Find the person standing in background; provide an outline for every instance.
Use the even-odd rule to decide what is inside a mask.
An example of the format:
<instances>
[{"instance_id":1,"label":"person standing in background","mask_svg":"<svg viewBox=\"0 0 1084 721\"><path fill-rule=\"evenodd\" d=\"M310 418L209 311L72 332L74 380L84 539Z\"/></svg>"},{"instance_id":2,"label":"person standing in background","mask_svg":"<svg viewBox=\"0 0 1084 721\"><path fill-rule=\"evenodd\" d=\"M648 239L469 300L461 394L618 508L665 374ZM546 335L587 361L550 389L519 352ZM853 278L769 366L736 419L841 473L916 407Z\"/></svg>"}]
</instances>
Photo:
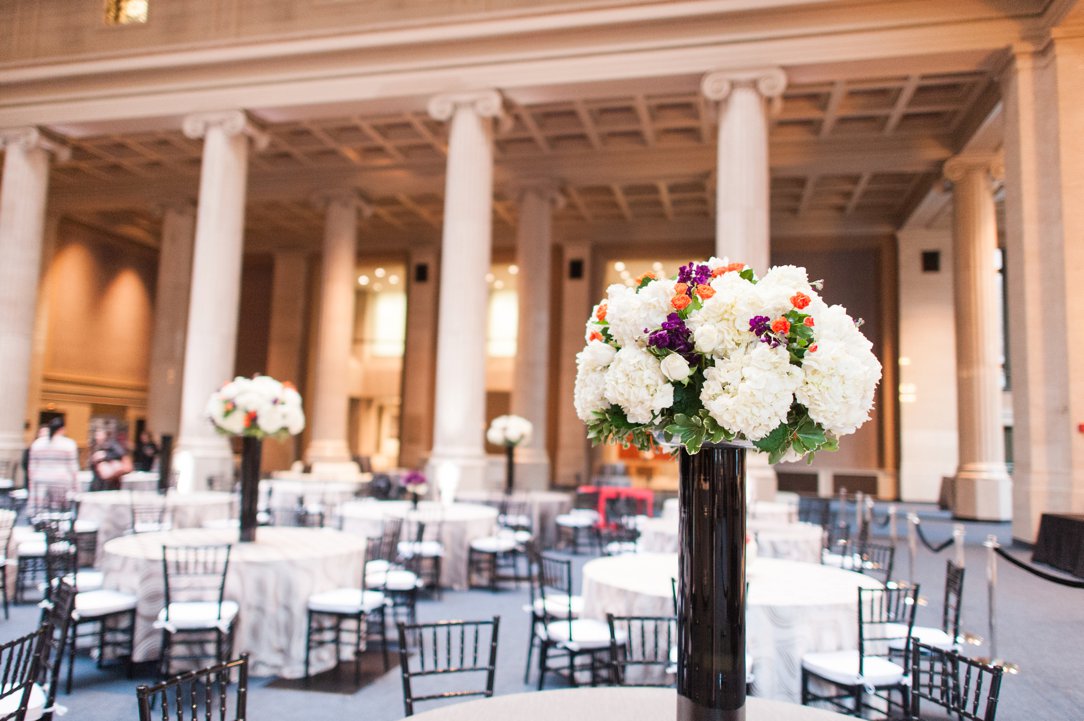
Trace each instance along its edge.
<instances>
[{"instance_id":1,"label":"person standing in background","mask_svg":"<svg viewBox=\"0 0 1084 721\"><path fill-rule=\"evenodd\" d=\"M154 463L159 453L159 448L149 430L142 430L140 433L134 448L133 455L134 468L137 471L147 472L152 470Z\"/></svg>"},{"instance_id":2,"label":"person standing in background","mask_svg":"<svg viewBox=\"0 0 1084 721\"><path fill-rule=\"evenodd\" d=\"M75 441L66 437L64 418L56 417L49 422L46 434L41 434L30 446L28 462L28 486L31 493L42 497L54 495L71 494L77 493L78 449Z\"/></svg>"},{"instance_id":3,"label":"person standing in background","mask_svg":"<svg viewBox=\"0 0 1084 721\"><path fill-rule=\"evenodd\" d=\"M98 428L94 433L93 444L89 460L89 465L94 475L91 486L90 491L116 490L120 489L120 478L133 470L132 461L127 449L115 439L112 433L102 428Z\"/></svg>"}]
</instances>

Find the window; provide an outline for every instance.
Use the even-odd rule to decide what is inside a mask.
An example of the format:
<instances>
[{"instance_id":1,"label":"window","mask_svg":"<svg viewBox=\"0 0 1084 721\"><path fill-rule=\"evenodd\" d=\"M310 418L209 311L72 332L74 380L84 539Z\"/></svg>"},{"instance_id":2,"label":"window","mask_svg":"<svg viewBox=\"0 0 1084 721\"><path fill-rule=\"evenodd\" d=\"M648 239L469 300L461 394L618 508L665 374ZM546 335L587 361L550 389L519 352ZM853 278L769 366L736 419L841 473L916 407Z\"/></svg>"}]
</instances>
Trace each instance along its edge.
<instances>
[{"instance_id":1,"label":"window","mask_svg":"<svg viewBox=\"0 0 1084 721\"><path fill-rule=\"evenodd\" d=\"M372 357L401 357L404 352L406 323L406 312L407 300L405 292L401 290L386 289L373 294L370 305L369 321L370 325L368 336L368 352Z\"/></svg>"},{"instance_id":2,"label":"window","mask_svg":"<svg viewBox=\"0 0 1084 721\"><path fill-rule=\"evenodd\" d=\"M149 5L149 0L106 0L105 7L105 22L109 25L143 24L147 22Z\"/></svg>"},{"instance_id":3,"label":"window","mask_svg":"<svg viewBox=\"0 0 1084 721\"><path fill-rule=\"evenodd\" d=\"M488 357L506 358L515 356L517 347L518 321L518 295L515 289L505 287L500 289L492 289L489 296L488 307L487 340L487 353Z\"/></svg>"}]
</instances>

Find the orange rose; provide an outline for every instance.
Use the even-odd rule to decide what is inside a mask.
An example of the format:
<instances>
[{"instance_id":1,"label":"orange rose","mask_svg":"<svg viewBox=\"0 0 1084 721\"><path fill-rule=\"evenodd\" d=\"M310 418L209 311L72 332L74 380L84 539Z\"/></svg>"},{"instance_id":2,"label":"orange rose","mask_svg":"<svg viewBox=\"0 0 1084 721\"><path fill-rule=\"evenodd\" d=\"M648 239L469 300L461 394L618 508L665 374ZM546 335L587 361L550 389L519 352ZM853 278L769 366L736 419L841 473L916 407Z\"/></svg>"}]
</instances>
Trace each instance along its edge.
<instances>
[{"instance_id":1,"label":"orange rose","mask_svg":"<svg viewBox=\"0 0 1084 721\"><path fill-rule=\"evenodd\" d=\"M672 306L679 311L685 309L691 302L689 295L675 295L671 301Z\"/></svg>"},{"instance_id":2,"label":"orange rose","mask_svg":"<svg viewBox=\"0 0 1084 721\"><path fill-rule=\"evenodd\" d=\"M682 295L687 294L688 290L688 284L680 282L675 284L674 291L675 295Z\"/></svg>"},{"instance_id":3,"label":"orange rose","mask_svg":"<svg viewBox=\"0 0 1084 721\"><path fill-rule=\"evenodd\" d=\"M245 428L250 428L254 425L258 415L256 411L249 411L246 415L244 425Z\"/></svg>"},{"instance_id":4,"label":"orange rose","mask_svg":"<svg viewBox=\"0 0 1084 721\"><path fill-rule=\"evenodd\" d=\"M816 345L818 344L813 344L815 345L810 346L808 350L811 353L816 351L818 346Z\"/></svg>"},{"instance_id":5,"label":"orange rose","mask_svg":"<svg viewBox=\"0 0 1084 721\"><path fill-rule=\"evenodd\" d=\"M814 327L814 318L811 316L807 316L803 321L804 325L808 327Z\"/></svg>"},{"instance_id":6,"label":"orange rose","mask_svg":"<svg viewBox=\"0 0 1084 721\"><path fill-rule=\"evenodd\" d=\"M771 323L771 330L776 333L784 335L788 333L790 329L790 323L785 318L781 317Z\"/></svg>"},{"instance_id":7,"label":"orange rose","mask_svg":"<svg viewBox=\"0 0 1084 721\"><path fill-rule=\"evenodd\" d=\"M602 301L599 305L596 311L596 318L600 323L606 319L607 309L607 305L605 301Z\"/></svg>"},{"instance_id":8,"label":"orange rose","mask_svg":"<svg viewBox=\"0 0 1084 721\"><path fill-rule=\"evenodd\" d=\"M601 333L597 331L593 331L589 337L589 341L603 341L604 339Z\"/></svg>"},{"instance_id":9,"label":"orange rose","mask_svg":"<svg viewBox=\"0 0 1084 721\"><path fill-rule=\"evenodd\" d=\"M710 285L702 285L704 284L696 286L696 293L702 300L706 300L714 296L716 292Z\"/></svg>"},{"instance_id":10,"label":"orange rose","mask_svg":"<svg viewBox=\"0 0 1084 721\"><path fill-rule=\"evenodd\" d=\"M799 292L790 298L790 301L796 309L801 310L807 307L811 301L810 297L803 293Z\"/></svg>"},{"instance_id":11,"label":"orange rose","mask_svg":"<svg viewBox=\"0 0 1084 721\"><path fill-rule=\"evenodd\" d=\"M637 286L641 284L645 279L649 279L654 280L658 278L654 272L647 272L636 278L636 282Z\"/></svg>"},{"instance_id":12,"label":"orange rose","mask_svg":"<svg viewBox=\"0 0 1084 721\"><path fill-rule=\"evenodd\" d=\"M732 263L725 266L719 266L712 271L712 277L718 277L732 271L736 271L741 272L745 267L745 263Z\"/></svg>"}]
</instances>

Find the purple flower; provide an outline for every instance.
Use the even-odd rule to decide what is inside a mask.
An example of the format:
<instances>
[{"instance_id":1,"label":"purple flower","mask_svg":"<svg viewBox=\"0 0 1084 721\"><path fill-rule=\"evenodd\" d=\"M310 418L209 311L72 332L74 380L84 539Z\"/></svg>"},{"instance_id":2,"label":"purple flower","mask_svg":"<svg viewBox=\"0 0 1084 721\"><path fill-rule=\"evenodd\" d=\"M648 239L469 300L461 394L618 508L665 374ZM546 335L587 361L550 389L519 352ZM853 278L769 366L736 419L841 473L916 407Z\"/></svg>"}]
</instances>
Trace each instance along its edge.
<instances>
[{"instance_id":1,"label":"purple flower","mask_svg":"<svg viewBox=\"0 0 1084 721\"><path fill-rule=\"evenodd\" d=\"M661 328L649 334L648 343L650 347L673 350L681 355L692 364L698 363L699 357L695 352L691 338L691 332L677 313L670 313L665 321L661 324Z\"/></svg>"},{"instance_id":2,"label":"purple flower","mask_svg":"<svg viewBox=\"0 0 1084 721\"><path fill-rule=\"evenodd\" d=\"M402 476L400 482L401 485L408 488L412 486L422 485L427 483L426 477L421 471L411 470Z\"/></svg>"},{"instance_id":3,"label":"purple flower","mask_svg":"<svg viewBox=\"0 0 1084 721\"><path fill-rule=\"evenodd\" d=\"M770 323L771 319L768 316L758 315L753 317L749 321L750 330L758 337L760 341L768 344L773 348L777 347L782 343L771 330Z\"/></svg>"},{"instance_id":4,"label":"purple flower","mask_svg":"<svg viewBox=\"0 0 1084 721\"><path fill-rule=\"evenodd\" d=\"M680 267L678 275L678 282L693 285L706 284L710 282L712 276L710 268L705 264L691 264Z\"/></svg>"}]
</instances>

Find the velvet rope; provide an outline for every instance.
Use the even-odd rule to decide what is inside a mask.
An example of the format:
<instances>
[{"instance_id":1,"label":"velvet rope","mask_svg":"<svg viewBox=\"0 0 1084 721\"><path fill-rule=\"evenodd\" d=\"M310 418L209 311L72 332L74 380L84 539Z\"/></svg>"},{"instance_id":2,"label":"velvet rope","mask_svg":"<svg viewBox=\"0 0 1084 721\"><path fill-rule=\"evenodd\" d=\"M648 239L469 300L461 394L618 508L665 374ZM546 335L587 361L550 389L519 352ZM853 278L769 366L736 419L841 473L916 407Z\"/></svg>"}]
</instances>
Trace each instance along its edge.
<instances>
[{"instance_id":1,"label":"velvet rope","mask_svg":"<svg viewBox=\"0 0 1084 721\"><path fill-rule=\"evenodd\" d=\"M950 538L943 543L937 546L932 545L925 536L923 531L921 525L916 523L915 528L919 539L927 549L936 554L941 552L953 544L954 539Z\"/></svg>"},{"instance_id":2,"label":"velvet rope","mask_svg":"<svg viewBox=\"0 0 1084 721\"><path fill-rule=\"evenodd\" d=\"M1084 581L1077 581L1061 578L1045 572L1017 559L1010 555L999 546L995 546L995 550L999 556L1021 569L1044 580L1049 581L1064 586L1072 588L1084 588Z\"/></svg>"}]
</instances>

